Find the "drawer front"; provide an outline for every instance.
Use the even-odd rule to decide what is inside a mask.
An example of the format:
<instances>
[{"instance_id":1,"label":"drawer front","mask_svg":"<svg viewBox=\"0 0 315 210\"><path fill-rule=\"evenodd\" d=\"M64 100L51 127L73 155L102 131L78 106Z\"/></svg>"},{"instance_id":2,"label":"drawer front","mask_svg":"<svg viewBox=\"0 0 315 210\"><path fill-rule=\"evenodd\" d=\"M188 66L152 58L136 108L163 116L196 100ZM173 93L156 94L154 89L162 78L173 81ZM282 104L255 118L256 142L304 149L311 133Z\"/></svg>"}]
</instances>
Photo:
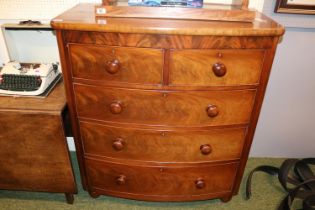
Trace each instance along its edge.
<instances>
[{"instance_id":1,"label":"drawer front","mask_svg":"<svg viewBox=\"0 0 315 210\"><path fill-rule=\"evenodd\" d=\"M71 44L69 48L73 74L73 77L96 80L103 80L109 82L135 83L144 84L161 84L162 80L163 60L163 50L157 49L134 48L122 47L112 47L88 45L79 45Z\"/></svg>"},{"instance_id":2,"label":"drawer front","mask_svg":"<svg viewBox=\"0 0 315 210\"><path fill-rule=\"evenodd\" d=\"M221 91L155 91L115 88L109 88L75 84L74 87L77 106L77 110L79 117L91 118L100 120L130 123L160 125L191 125L219 125L244 124L249 122L255 96L255 90Z\"/></svg>"},{"instance_id":3,"label":"drawer front","mask_svg":"<svg viewBox=\"0 0 315 210\"><path fill-rule=\"evenodd\" d=\"M259 82L264 55L264 50L175 50L171 51L170 68L170 85L197 85L204 86L211 85L215 86L236 85L254 85L259 83Z\"/></svg>"},{"instance_id":4,"label":"drawer front","mask_svg":"<svg viewBox=\"0 0 315 210\"><path fill-rule=\"evenodd\" d=\"M245 128L224 129L202 130L189 131L181 130L164 130L142 129L138 129L122 127L107 126L94 123L84 122L80 122L81 134L84 146L84 150L86 154L91 154L129 160L153 161L164 162L195 162L239 159L243 147L245 132Z\"/></svg>"},{"instance_id":5,"label":"drawer front","mask_svg":"<svg viewBox=\"0 0 315 210\"><path fill-rule=\"evenodd\" d=\"M179 166L145 166L134 166L109 162L87 159L86 160L87 173L89 184L94 188L101 189L105 191L115 192L119 193L154 195L158 196L195 195L207 194L225 192L231 192L238 164L236 163L229 163L217 165L187 166L189 167Z\"/></svg>"}]
</instances>

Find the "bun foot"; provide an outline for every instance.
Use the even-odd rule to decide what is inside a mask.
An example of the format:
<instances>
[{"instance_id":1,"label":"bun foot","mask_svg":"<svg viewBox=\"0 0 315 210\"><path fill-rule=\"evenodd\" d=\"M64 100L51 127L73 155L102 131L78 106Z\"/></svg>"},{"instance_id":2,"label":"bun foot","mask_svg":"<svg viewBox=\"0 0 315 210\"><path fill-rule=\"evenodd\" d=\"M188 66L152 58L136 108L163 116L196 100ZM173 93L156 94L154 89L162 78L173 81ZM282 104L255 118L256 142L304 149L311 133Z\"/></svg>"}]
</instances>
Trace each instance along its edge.
<instances>
[{"instance_id":1,"label":"bun foot","mask_svg":"<svg viewBox=\"0 0 315 210\"><path fill-rule=\"evenodd\" d=\"M98 198L99 196L100 195L95 192L89 192L90 196L93 198Z\"/></svg>"},{"instance_id":2,"label":"bun foot","mask_svg":"<svg viewBox=\"0 0 315 210\"><path fill-rule=\"evenodd\" d=\"M229 202L232 198L232 196L225 196L227 197L220 198L221 202L225 203Z\"/></svg>"},{"instance_id":3,"label":"bun foot","mask_svg":"<svg viewBox=\"0 0 315 210\"><path fill-rule=\"evenodd\" d=\"M66 200L68 204L73 204L74 202L74 195L71 193L65 193Z\"/></svg>"}]
</instances>

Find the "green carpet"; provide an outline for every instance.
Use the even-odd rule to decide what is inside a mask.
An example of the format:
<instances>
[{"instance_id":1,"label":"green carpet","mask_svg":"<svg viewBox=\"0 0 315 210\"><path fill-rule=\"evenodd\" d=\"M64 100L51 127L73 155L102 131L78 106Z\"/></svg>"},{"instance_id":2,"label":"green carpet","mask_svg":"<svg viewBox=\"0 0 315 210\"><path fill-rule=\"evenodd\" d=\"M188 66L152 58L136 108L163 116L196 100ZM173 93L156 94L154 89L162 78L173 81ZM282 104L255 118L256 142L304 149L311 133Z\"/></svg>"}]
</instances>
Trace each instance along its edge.
<instances>
[{"instance_id":1,"label":"green carpet","mask_svg":"<svg viewBox=\"0 0 315 210\"><path fill-rule=\"evenodd\" d=\"M81 209L128 210L163 210L167 209L178 210L275 210L285 194L280 185L276 177L273 177L266 174L258 173L254 176L252 189L253 195L250 200L245 200L244 195L245 194L244 187L245 182L243 181L239 194L233 197L231 201L227 203L223 203L218 199L202 201L188 202L148 202L131 200L104 196L94 199L89 196L87 192L83 191L81 186L77 164L73 154L72 154L79 191L79 192L75 197L74 205L67 204L65 200L64 194L25 192L21 192L0 190L0 210L22 210L26 209L39 210L59 210L63 209L67 210L78 209L83 210ZM252 158L248 161L244 177L247 177L248 172L256 166L264 164L278 166L282 163L283 159L261 158ZM297 201L294 205L300 205Z\"/></svg>"}]
</instances>

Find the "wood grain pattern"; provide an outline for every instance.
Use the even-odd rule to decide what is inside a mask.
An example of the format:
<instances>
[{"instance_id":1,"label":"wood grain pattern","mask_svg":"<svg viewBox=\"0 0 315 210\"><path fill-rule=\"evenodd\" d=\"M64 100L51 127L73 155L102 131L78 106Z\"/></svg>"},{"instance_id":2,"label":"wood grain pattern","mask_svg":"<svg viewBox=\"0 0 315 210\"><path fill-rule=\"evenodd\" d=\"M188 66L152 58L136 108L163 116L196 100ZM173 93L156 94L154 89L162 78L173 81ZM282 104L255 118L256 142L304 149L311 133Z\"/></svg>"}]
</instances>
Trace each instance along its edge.
<instances>
[{"instance_id":1,"label":"wood grain pattern","mask_svg":"<svg viewBox=\"0 0 315 210\"><path fill-rule=\"evenodd\" d=\"M210 165L179 167L162 165L153 167L151 166L147 166L127 165L119 163L100 161L88 158L86 160L88 174L88 178L92 193L96 189L102 189L108 192L114 192L123 197L127 196L138 199L147 195L156 196L155 200L164 200L168 196L168 200L172 200L172 196L183 196L180 200L184 200L188 197L196 196L201 195L215 193L227 193L231 191L238 163L234 162L226 164ZM196 187L196 181L201 178L205 183L204 187L200 189ZM122 175L126 176L124 185L117 183L117 179Z\"/></svg>"},{"instance_id":2,"label":"wood grain pattern","mask_svg":"<svg viewBox=\"0 0 315 210\"><path fill-rule=\"evenodd\" d=\"M82 186L84 190L87 190L87 184L85 168L83 154L83 147L81 142L80 141L79 127L77 119L77 115L75 107L76 106L74 102L74 96L72 82L72 78L71 67L68 52L66 45L67 45L64 41L64 39L62 31L56 30L56 34L61 64L63 73L64 85L65 87L67 104L69 108L69 116L71 120L71 125L73 133L74 141L75 141L76 153L80 171L81 179Z\"/></svg>"},{"instance_id":3,"label":"wood grain pattern","mask_svg":"<svg viewBox=\"0 0 315 210\"><path fill-rule=\"evenodd\" d=\"M108 81L112 82L125 83L152 84L161 84L162 82L163 58L164 60L163 50L149 49L118 47L110 47L90 45L74 45L69 45L70 57L72 65L73 77L96 80ZM117 72L112 72L111 73L107 63L112 61L116 60L119 66L117 67Z\"/></svg>"},{"instance_id":4,"label":"wood grain pattern","mask_svg":"<svg viewBox=\"0 0 315 210\"><path fill-rule=\"evenodd\" d=\"M255 21L252 23L221 21L209 21L187 20L180 20L158 19L149 18L145 19L141 18L109 18L95 17L95 11L94 4L80 4L67 12L60 15L52 20L51 23L52 27L56 29L68 30L87 31L112 32L123 33L157 34L197 35L203 35L207 36L211 35L220 36L281 36L284 32L284 28L280 25L267 17L257 12Z\"/></svg>"},{"instance_id":5,"label":"wood grain pattern","mask_svg":"<svg viewBox=\"0 0 315 210\"><path fill-rule=\"evenodd\" d=\"M260 50L172 50L170 58L170 85L181 85L185 86L194 85L210 86L215 85L220 86L225 86L258 84L260 77L261 70L264 57L264 51ZM219 63L224 65L226 69L226 73L221 76L216 76L212 66Z\"/></svg>"},{"instance_id":6,"label":"wood grain pattern","mask_svg":"<svg viewBox=\"0 0 315 210\"><path fill-rule=\"evenodd\" d=\"M241 5L243 9L244 9L248 8L249 2L249 0L242 0L242 5Z\"/></svg>"},{"instance_id":7,"label":"wood grain pattern","mask_svg":"<svg viewBox=\"0 0 315 210\"><path fill-rule=\"evenodd\" d=\"M237 174L236 180L237 180L234 186L233 193L236 194L239 190L240 185L244 172L244 171L249 154L251 145L252 145L253 140L257 123L259 118L260 112L262 106L265 93L269 78L270 73L274 58L278 42L278 37L274 37L274 43L273 48L267 51L266 54L264 64L262 69L262 73L260 81L261 85L257 88L257 94L254 107L253 112L251 119L251 123L249 126L248 133L246 137L245 146L244 144L244 149L240 163L240 169Z\"/></svg>"},{"instance_id":8,"label":"wood grain pattern","mask_svg":"<svg viewBox=\"0 0 315 210\"><path fill-rule=\"evenodd\" d=\"M0 170L0 189L23 190L39 191L58 192L76 192L76 188L73 182L74 178L69 158L62 127L61 128L59 116L53 116L45 114L33 114L10 112L0 112L0 126L1 130L0 139L0 155L1 159Z\"/></svg>"},{"instance_id":9,"label":"wood grain pattern","mask_svg":"<svg viewBox=\"0 0 315 210\"><path fill-rule=\"evenodd\" d=\"M137 160L159 162L197 162L239 159L242 150L245 134L245 128L218 129L198 130L190 131L178 129L163 129L159 128L151 129L144 129L126 128L130 126L109 126L81 121L81 131L85 154L103 156L127 160ZM201 152L201 145L210 145L212 151L206 155ZM119 140L123 142L119 150L112 145Z\"/></svg>"},{"instance_id":10,"label":"wood grain pattern","mask_svg":"<svg viewBox=\"0 0 315 210\"><path fill-rule=\"evenodd\" d=\"M261 49L270 48L272 45L273 37L265 36L267 37L251 37L245 36L241 37L231 36L207 36L185 35L175 35L153 34L142 34L136 33L132 34L128 33L95 32L75 31L65 31L64 34L65 40L70 43L80 43L101 45L122 46L132 47L155 48L161 48L170 49L174 48L179 49L249 49Z\"/></svg>"},{"instance_id":11,"label":"wood grain pattern","mask_svg":"<svg viewBox=\"0 0 315 210\"><path fill-rule=\"evenodd\" d=\"M278 38L284 33L284 28L258 12L253 23L217 21L177 20L146 18L113 18L95 17L93 4L81 4L54 19L51 23L57 32L62 64L66 82L66 89L74 131L83 184L92 197L107 195L134 199L156 201L187 201L204 199L219 198L225 203L238 191L256 126ZM134 66L140 65L142 71L154 68L150 63L146 64L145 56L157 51L161 52L163 63L159 83L146 83L153 75L139 75L137 70L125 78L110 79L120 70L120 62L116 59L110 61L108 71L110 75L104 77L97 75L92 78L85 69L92 63L102 62L103 54L102 49L123 49L123 57L127 60L130 56L125 48L139 48ZM87 50L89 56L81 55L70 62L71 47L81 45L81 54ZM73 76L76 65L84 66L79 75ZM98 64L91 69L97 71L104 68ZM248 0L242 0L242 6L247 8Z\"/></svg>"},{"instance_id":12,"label":"wood grain pattern","mask_svg":"<svg viewBox=\"0 0 315 210\"><path fill-rule=\"evenodd\" d=\"M205 91L201 92L195 91L167 91L163 92L153 91L147 91L132 89L127 89L111 88L101 89L96 86L80 85L74 85L78 115L79 117L118 122L142 124L163 125L177 125L179 121L181 125L186 126L191 125L195 126L216 125L243 124L248 123L250 118L252 108L255 96L255 90L233 91ZM207 115L206 109L211 104L216 105L220 111L219 115L212 118ZM122 109L121 113L117 114L112 113L109 106L116 102L122 103Z\"/></svg>"},{"instance_id":13,"label":"wood grain pattern","mask_svg":"<svg viewBox=\"0 0 315 210\"><path fill-rule=\"evenodd\" d=\"M228 21L249 22L253 22L255 18L255 11L246 9L242 9L236 6L232 7L228 5L208 4L204 3L203 7L194 9L181 7L128 7L127 5L123 6L117 5L113 6L105 5L95 5L95 16L99 17L118 18L140 18L144 19L149 18L161 19L200 20L211 20ZM107 13L100 13L96 12L100 9L105 9Z\"/></svg>"},{"instance_id":14,"label":"wood grain pattern","mask_svg":"<svg viewBox=\"0 0 315 210\"><path fill-rule=\"evenodd\" d=\"M123 83L111 82L109 81L105 83L103 81L95 80L89 80L85 79L73 78L73 83L76 84L83 84L87 85L98 86L102 88L112 87L113 89L114 87L121 88L127 88L147 90L168 91L218 91L235 90L256 89L259 85L260 84L246 85L224 86L203 86L189 85L185 86L179 85L169 85L165 84L161 85L147 85L137 84ZM163 82L167 83L166 82L167 80L165 77ZM163 73L164 74L167 72Z\"/></svg>"},{"instance_id":15,"label":"wood grain pattern","mask_svg":"<svg viewBox=\"0 0 315 210\"><path fill-rule=\"evenodd\" d=\"M53 91L49 94L49 97L44 98L40 98L30 97L28 98L16 96L17 97L0 96L0 109L5 109L26 110L31 110L34 112L51 112L60 113L66 105L66 101L64 85L61 81L56 86Z\"/></svg>"}]
</instances>

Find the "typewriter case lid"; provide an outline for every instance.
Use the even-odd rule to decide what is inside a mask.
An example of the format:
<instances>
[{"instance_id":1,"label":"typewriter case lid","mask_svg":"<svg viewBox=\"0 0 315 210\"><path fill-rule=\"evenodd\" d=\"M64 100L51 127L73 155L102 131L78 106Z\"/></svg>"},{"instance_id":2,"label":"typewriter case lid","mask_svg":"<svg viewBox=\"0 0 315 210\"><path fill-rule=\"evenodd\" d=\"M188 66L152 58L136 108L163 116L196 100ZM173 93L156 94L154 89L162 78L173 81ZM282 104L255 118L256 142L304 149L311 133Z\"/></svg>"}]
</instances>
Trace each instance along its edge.
<instances>
[{"instance_id":1,"label":"typewriter case lid","mask_svg":"<svg viewBox=\"0 0 315 210\"><path fill-rule=\"evenodd\" d=\"M6 69L0 65L0 69L2 74L1 81L0 96L31 97L45 98L59 81L61 77L59 65L53 65L59 62L59 57L57 41L53 30L49 25L39 24L28 24L3 24L1 27L3 38L1 41L5 55L3 61L5 66L8 65ZM20 68L21 72L17 73L15 68ZM9 64L8 63L10 60L15 62ZM53 67L57 66L58 70ZM11 67L11 65L15 65L15 67Z\"/></svg>"},{"instance_id":2,"label":"typewriter case lid","mask_svg":"<svg viewBox=\"0 0 315 210\"><path fill-rule=\"evenodd\" d=\"M16 61L22 63L54 63L59 62L59 58L58 47L56 37L52 28L47 24L23 24L25 25L17 24L11 24L7 23L2 25L1 27L5 43L7 54L8 55L6 60L3 61L7 62L12 61Z\"/></svg>"}]
</instances>

